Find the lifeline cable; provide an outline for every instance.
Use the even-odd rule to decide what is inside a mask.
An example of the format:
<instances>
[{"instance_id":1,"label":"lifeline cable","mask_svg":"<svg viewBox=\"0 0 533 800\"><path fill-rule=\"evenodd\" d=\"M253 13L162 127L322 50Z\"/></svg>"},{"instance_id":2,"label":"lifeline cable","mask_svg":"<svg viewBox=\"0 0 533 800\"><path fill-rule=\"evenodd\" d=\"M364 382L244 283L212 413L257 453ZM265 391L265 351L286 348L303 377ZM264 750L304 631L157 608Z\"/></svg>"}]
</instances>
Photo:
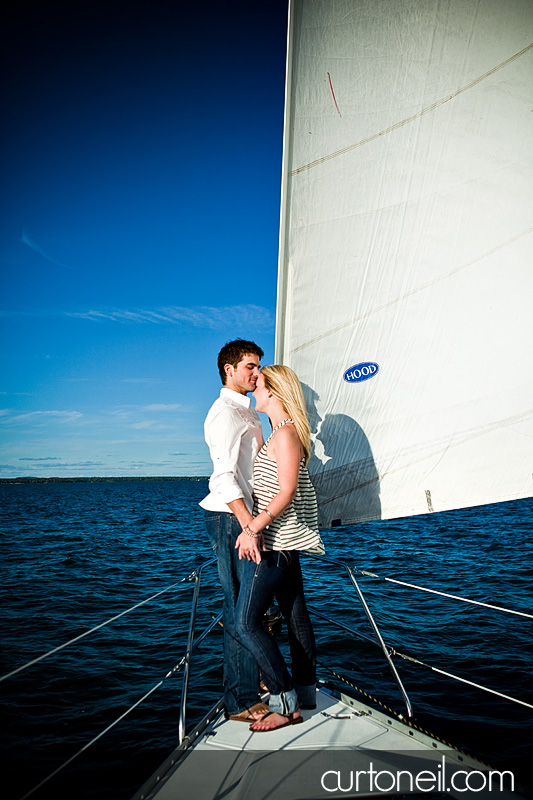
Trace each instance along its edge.
<instances>
[{"instance_id":1,"label":"lifeline cable","mask_svg":"<svg viewBox=\"0 0 533 800\"><path fill-rule=\"evenodd\" d=\"M193 571L190 575L136 604L124 611L110 618L102 623L62 644L6 674L0 677L0 683L31 666L62 650L72 644L93 633L132 611L140 607L184 582L192 580L197 572Z\"/></svg>"}]
</instances>

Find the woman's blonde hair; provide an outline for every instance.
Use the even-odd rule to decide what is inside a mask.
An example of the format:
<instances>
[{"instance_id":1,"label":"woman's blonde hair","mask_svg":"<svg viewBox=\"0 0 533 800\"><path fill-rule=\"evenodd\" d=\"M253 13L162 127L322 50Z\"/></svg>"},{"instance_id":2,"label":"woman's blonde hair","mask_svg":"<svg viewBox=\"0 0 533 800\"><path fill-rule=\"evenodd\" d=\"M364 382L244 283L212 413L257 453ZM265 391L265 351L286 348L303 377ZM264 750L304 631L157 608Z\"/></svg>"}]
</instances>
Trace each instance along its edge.
<instances>
[{"instance_id":1,"label":"woman's blonde hair","mask_svg":"<svg viewBox=\"0 0 533 800\"><path fill-rule=\"evenodd\" d=\"M311 452L310 430L305 401L300 381L292 369L283 365L270 365L262 368L261 372L265 382L265 386L274 396L280 400L285 411L293 421L304 452L305 463L308 462Z\"/></svg>"}]
</instances>

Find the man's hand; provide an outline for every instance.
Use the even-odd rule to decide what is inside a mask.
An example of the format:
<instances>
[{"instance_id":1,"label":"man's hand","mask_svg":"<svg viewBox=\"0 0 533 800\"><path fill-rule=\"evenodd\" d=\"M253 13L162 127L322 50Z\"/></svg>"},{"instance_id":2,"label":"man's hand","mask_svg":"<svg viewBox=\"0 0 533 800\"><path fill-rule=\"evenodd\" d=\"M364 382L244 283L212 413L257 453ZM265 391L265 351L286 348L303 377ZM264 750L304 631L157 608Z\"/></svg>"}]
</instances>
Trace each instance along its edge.
<instances>
[{"instance_id":1,"label":"man's hand","mask_svg":"<svg viewBox=\"0 0 533 800\"><path fill-rule=\"evenodd\" d=\"M264 544L263 535L261 534L256 538L250 536L243 531L237 538L235 547L239 552L239 559L245 559L254 561L258 565L261 560L261 551L264 550Z\"/></svg>"}]
</instances>

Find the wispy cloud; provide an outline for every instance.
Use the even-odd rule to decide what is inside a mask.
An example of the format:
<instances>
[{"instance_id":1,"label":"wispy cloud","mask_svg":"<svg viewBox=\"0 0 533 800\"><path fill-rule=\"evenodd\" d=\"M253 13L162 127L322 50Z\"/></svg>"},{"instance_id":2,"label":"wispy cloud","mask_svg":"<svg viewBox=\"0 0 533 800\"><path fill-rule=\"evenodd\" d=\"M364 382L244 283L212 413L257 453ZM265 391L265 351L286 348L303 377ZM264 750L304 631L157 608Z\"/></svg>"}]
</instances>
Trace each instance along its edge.
<instances>
[{"instance_id":1,"label":"wispy cloud","mask_svg":"<svg viewBox=\"0 0 533 800\"><path fill-rule=\"evenodd\" d=\"M142 408L143 411L159 411L163 412L183 410L182 404L150 404Z\"/></svg>"},{"instance_id":2,"label":"wispy cloud","mask_svg":"<svg viewBox=\"0 0 533 800\"><path fill-rule=\"evenodd\" d=\"M246 305L215 307L202 306L189 308L176 306L165 307L154 310L144 310L140 309L128 310L122 309L98 310L91 310L84 312L67 312L69 316L98 322L107 321L142 324L186 324L198 327L215 329L253 326L255 329L270 330L274 325L274 316L270 309L252 304Z\"/></svg>"},{"instance_id":3,"label":"wispy cloud","mask_svg":"<svg viewBox=\"0 0 533 800\"><path fill-rule=\"evenodd\" d=\"M85 461L63 461L59 459L54 459L54 468L60 467L63 468L80 468L97 467L104 466L104 462L100 461L93 461L89 460Z\"/></svg>"},{"instance_id":4,"label":"wispy cloud","mask_svg":"<svg viewBox=\"0 0 533 800\"><path fill-rule=\"evenodd\" d=\"M128 324L175 325L191 326L195 328L208 328L212 330L237 330L274 331L275 317L271 309L251 304L235 306L211 307L205 306L188 308L175 306L151 310L135 309L118 309L75 311L54 311L45 309L28 311L20 311L0 310L0 317L10 318L19 317L45 317L60 316L102 323L108 322Z\"/></svg>"},{"instance_id":5,"label":"wispy cloud","mask_svg":"<svg viewBox=\"0 0 533 800\"><path fill-rule=\"evenodd\" d=\"M0 474L8 473L8 477L21 476L21 469L25 470L25 474L34 476L46 472L48 476L58 475L58 470L63 470L68 475L71 470L94 470L95 467L105 467L104 462L96 460L78 461L69 461L57 458L17 458L15 462L34 462L24 467L6 463L0 464ZM94 474L94 471L88 474Z\"/></svg>"},{"instance_id":6,"label":"wispy cloud","mask_svg":"<svg viewBox=\"0 0 533 800\"><path fill-rule=\"evenodd\" d=\"M146 412L167 414L172 412L189 413L194 407L181 404L176 404L155 403L146 405L124 405L102 410L102 414L107 417L126 422L139 416Z\"/></svg>"},{"instance_id":7,"label":"wispy cloud","mask_svg":"<svg viewBox=\"0 0 533 800\"><path fill-rule=\"evenodd\" d=\"M110 426L114 430L145 432L151 436L157 436L162 432L181 430L185 424L184 417L188 416L196 410L194 406L172 403L154 403L145 405L127 405L101 409L97 412L83 415L82 425L97 427L101 430L110 430ZM136 436L136 442L140 441Z\"/></svg>"},{"instance_id":8,"label":"wispy cloud","mask_svg":"<svg viewBox=\"0 0 533 800\"><path fill-rule=\"evenodd\" d=\"M72 270L73 268L57 260L52 257L40 247L37 243L32 240L25 230L23 230L20 241L27 246L33 251L51 263L57 266L67 269Z\"/></svg>"},{"instance_id":9,"label":"wispy cloud","mask_svg":"<svg viewBox=\"0 0 533 800\"><path fill-rule=\"evenodd\" d=\"M73 467L77 468L81 467L85 468L90 467L100 466L104 466L104 462L100 461L85 461L81 462L66 462L63 464L58 465L71 468Z\"/></svg>"},{"instance_id":10,"label":"wispy cloud","mask_svg":"<svg viewBox=\"0 0 533 800\"><path fill-rule=\"evenodd\" d=\"M71 422L76 421L83 417L83 413L76 411L45 410L47 411L35 411L18 414L7 419L10 422L44 421L47 419L54 418L61 422Z\"/></svg>"},{"instance_id":11,"label":"wispy cloud","mask_svg":"<svg viewBox=\"0 0 533 800\"><path fill-rule=\"evenodd\" d=\"M43 462L58 461L60 460L56 457L40 457L36 458L26 457L21 457L17 460L21 461L32 462Z\"/></svg>"}]
</instances>

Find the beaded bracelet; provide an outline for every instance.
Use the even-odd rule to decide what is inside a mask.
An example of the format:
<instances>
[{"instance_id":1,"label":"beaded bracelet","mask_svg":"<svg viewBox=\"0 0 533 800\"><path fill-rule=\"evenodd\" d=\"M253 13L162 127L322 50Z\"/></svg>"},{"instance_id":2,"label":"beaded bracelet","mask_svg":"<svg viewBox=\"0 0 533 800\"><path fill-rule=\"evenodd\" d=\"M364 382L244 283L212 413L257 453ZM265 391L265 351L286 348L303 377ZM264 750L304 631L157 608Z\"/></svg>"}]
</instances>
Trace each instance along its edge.
<instances>
[{"instance_id":1,"label":"beaded bracelet","mask_svg":"<svg viewBox=\"0 0 533 800\"><path fill-rule=\"evenodd\" d=\"M255 532L251 531L248 526L243 527L243 532L250 537L256 539L254 538L259 538L260 534Z\"/></svg>"}]
</instances>

